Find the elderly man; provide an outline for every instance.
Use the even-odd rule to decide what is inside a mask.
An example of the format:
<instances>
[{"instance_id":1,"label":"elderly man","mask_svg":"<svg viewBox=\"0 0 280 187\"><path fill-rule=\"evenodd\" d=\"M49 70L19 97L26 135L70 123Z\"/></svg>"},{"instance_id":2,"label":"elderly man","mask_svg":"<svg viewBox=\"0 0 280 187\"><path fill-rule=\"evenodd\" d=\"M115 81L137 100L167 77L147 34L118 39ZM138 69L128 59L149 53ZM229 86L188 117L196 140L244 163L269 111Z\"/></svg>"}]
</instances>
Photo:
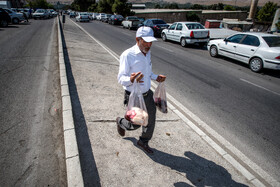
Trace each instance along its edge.
<instances>
[{"instance_id":1,"label":"elderly man","mask_svg":"<svg viewBox=\"0 0 280 187\"><path fill-rule=\"evenodd\" d=\"M142 128L142 133L137 143L138 146L144 150L147 154L153 154L153 150L149 147L148 143L152 136L155 128L156 108L153 98L153 92L150 90L151 86L151 80L155 80L159 82L165 81L166 76L162 75L156 75L152 72L151 55L150 49L152 45L152 42L157 40L154 36L153 30L149 27L145 27L143 26L138 29L136 33L136 45L128 49L123 52L120 58L120 63L118 77L118 81L123 87L125 91L125 95L124 104L128 104L129 96L132 90L132 85L135 80L140 83L140 88L143 95L148 114L148 125ZM125 130L134 130L139 128L140 126L132 123L124 118L119 117L116 119L117 125L117 130L120 135L123 136L125 135Z\"/></svg>"}]
</instances>

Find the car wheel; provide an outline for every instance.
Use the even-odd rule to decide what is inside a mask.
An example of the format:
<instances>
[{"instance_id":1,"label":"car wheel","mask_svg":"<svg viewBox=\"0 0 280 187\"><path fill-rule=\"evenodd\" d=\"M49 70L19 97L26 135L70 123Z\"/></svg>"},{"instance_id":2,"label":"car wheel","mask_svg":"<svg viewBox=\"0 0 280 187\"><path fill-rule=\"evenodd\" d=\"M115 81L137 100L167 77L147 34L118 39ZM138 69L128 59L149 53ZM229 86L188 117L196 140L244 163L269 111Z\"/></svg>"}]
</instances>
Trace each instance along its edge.
<instances>
[{"instance_id":1,"label":"car wheel","mask_svg":"<svg viewBox=\"0 0 280 187\"><path fill-rule=\"evenodd\" d=\"M249 63L250 69L254 72L260 72L262 70L263 66L263 61L259 58L255 57L251 59Z\"/></svg>"},{"instance_id":2,"label":"car wheel","mask_svg":"<svg viewBox=\"0 0 280 187\"><path fill-rule=\"evenodd\" d=\"M166 34L162 33L162 39L163 41L167 41L167 39Z\"/></svg>"},{"instance_id":3,"label":"car wheel","mask_svg":"<svg viewBox=\"0 0 280 187\"><path fill-rule=\"evenodd\" d=\"M186 42L185 38L181 38L180 42L182 47L186 47Z\"/></svg>"},{"instance_id":4,"label":"car wheel","mask_svg":"<svg viewBox=\"0 0 280 187\"><path fill-rule=\"evenodd\" d=\"M0 24L0 26L5 27L9 26L8 25L8 21L6 20L2 20Z\"/></svg>"},{"instance_id":5,"label":"car wheel","mask_svg":"<svg viewBox=\"0 0 280 187\"><path fill-rule=\"evenodd\" d=\"M210 48L209 52L211 57L218 57L218 50L216 46L214 45L213 44Z\"/></svg>"},{"instance_id":6,"label":"car wheel","mask_svg":"<svg viewBox=\"0 0 280 187\"><path fill-rule=\"evenodd\" d=\"M131 30L131 28L132 27L128 26L128 29Z\"/></svg>"},{"instance_id":7,"label":"car wheel","mask_svg":"<svg viewBox=\"0 0 280 187\"><path fill-rule=\"evenodd\" d=\"M17 18L13 18L12 23L15 24L19 24L19 19Z\"/></svg>"}]
</instances>

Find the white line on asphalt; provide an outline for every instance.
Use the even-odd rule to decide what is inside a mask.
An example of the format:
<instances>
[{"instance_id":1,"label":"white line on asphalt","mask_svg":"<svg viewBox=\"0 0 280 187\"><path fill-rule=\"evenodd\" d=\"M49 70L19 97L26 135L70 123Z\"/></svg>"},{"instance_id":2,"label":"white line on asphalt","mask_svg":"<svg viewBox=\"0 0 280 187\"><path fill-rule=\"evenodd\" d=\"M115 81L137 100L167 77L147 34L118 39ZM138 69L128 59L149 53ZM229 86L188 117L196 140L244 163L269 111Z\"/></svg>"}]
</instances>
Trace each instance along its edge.
<instances>
[{"instance_id":1,"label":"white line on asphalt","mask_svg":"<svg viewBox=\"0 0 280 187\"><path fill-rule=\"evenodd\" d=\"M280 96L280 94L271 90L268 89L259 85L253 83L244 79L240 78L240 80L252 85L256 86L257 87L265 90L272 93L277 95Z\"/></svg>"},{"instance_id":2,"label":"white line on asphalt","mask_svg":"<svg viewBox=\"0 0 280 187\"><path fill-rule=\"evenodd\" d=\"M265 186L261 181L244 167L242 165L239 161L235 159L230 155L232 154L240 160L242 160L246 167L251 168L256 174L260 176L269 184L273 186L280 186L280 183L273 178L266 172L253 162L235 147L226 140L198 117L189 110L178 101L169 94L167 93L167 98L176 106L173 106L170 102L168 107L175 113L192 129L206 142L214 149L241 173L255 186ZM82 30L94 40L118 61L119 61L119 56L114 52L106 46L92 36L80 26L71 20L74 23ZM220 146L211 138L206 134L204 133L202 129L206 130L207 133L216 138L217 142L225 147L233 153L229 153ZM152 82L152 90L154 91L157 85L156 83ZM184 111L184 114L179 111Z\"/></svg>"}]
</instances>

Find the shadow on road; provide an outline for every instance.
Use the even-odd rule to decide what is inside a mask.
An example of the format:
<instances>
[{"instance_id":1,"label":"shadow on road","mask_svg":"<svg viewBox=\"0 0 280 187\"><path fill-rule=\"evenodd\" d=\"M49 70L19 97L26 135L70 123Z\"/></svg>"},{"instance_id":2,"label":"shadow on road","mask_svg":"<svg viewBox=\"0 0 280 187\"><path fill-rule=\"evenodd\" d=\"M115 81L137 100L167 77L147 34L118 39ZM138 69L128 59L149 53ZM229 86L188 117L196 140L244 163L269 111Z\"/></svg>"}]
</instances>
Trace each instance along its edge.
<instances>
[{"instance_id":1,"label":"shadow on road","mask_svg":"<svg viewBox=\"0 0 280 187\"><path fill-rule=\"evenodd\" d=\"M223 167L194 153L189 151L184 152L185 157L176 156L154 149L154 154L152 155L146 154L154 161L160 164L168 167L180 174L184 175L192 184L198 187L210 186L214 187L229 186L241 187L245 187L248 185L241 184L233 180L230 173ZM138 148L137 144L137 140L134 138L128 137L124 139L132 142ZM191 186L183 182L178 182L173 185L182 187Z\"/></svg>"},{"instance_id":2,"label":"shadow on road","mask_svg":"<svg viewBox=\"0 0 280 187\"><path fill-rule=\"evenodd\" d=\"M72 108L76 134L78 146L82 172L84 182L84 186L90 186L99 187L101 186L100 181L100 179L96 165L92 149L88 133L88 131L86 123L81 105L78 94L74 76L73 76L71 67L71 63L69 58L65 40L63 32L61 32L63 46L64 56L66 67L67 77L69 86L69 90L71 98Z\"/></svg>"}]
</instances>

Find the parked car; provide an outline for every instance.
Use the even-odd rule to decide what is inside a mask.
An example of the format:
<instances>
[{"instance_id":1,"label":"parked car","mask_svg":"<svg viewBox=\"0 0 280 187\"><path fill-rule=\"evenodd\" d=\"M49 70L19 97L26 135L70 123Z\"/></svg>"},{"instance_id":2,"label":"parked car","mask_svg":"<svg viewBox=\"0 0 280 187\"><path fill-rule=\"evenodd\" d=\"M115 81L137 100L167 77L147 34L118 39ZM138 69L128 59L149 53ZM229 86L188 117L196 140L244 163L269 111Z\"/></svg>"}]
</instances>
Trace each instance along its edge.
<instances>
[{"instance_id":1,"label":"parked car","mask_svg":"<svg viewBox=\"0 0 280 187\"><path fill-rule=\"evenodd\" d=\"M69 13L69 17L71 18L75 18L76 16L75 11L74 13L73 11Z\"/></svg>"},{"instance_id":2,"label":"parked car","mask_svg":"<svg viewBox=\"0 0 280 187\"><path fill-rule=\"evenodd\" d=\"M108 19L108 23L114 25L121 25L121 24L123 20L124 19L122 15L113 15Z\"/></svg>"},{"instance_id":3,"label":"parked car","mask_svg":"<svg viewBox=\"0 0 280 187\"><path fill-rule=\"evenodd\" d=\"M76 17L76 22L89 22L90 20L88 14L85 12L79 12Z\"/></svg>"},{"instance_id":4,"label":"parked car","mask_svg":"<svg viewBox=\"0 0 280 187\"><path fill-rule=\"evenodd\" d=\"M139 24L139 28L141 26L147 26L152 28L154 32L154 36L161 36L161 34L162 30L169 27L169 26L166 22L161 19L148 19L143 22L144 23Z\"/></svg>"},{"instance_id":5,"label":"parked car","mask_svg":"<svg viewBox=\"0 0 280 187\"><path fill-rule=\"evenodd\" d=\"M102 19L101 17L101 21L107 23L109 19L112 15L113 14L105 14L105 15Z\"/></svg>"},{"instance_id":6,"label":"parked car","mask_svg":"<svg viewBox=\"0 0 280 187\"><path fill-rule=\"evenodd\" d=\"M105 13L98 13L100 14L96 16L96 20L97 20L101 21L103 17L104 18L105 17Z\"/></svg>"},{"instance_id":7,"label":"parked car","mask_svg":"<svg viewBox=\"0 0 280 187\"><path fill-rule=\"evenodd\" d=\"M9 15L11 19L11 22L14 24L18 24L20 22L25 20L23 13L14 12L13 10L7 8L3 8Z\"/></svg>"},{"instance_id":8,"label":"parked car","mask_svg":"<svg viewBox=\"0 0 280 187\"><path fill-rule=\"evenodd\" d=\"M45 19L50 18L50 12L45 9L37 9L32 15L32 16L36 21L37 17L39 19Z\"/></svg>"},{"instance_id":9,"label":"parked car","mask_svg":"<svg viewBox=\"0 0 280 187\"><path fill-rule=\"evenodd\" d=\"M131 29L135 29L139 27L137 26L142 23L141 22L138 18L137 16L128 16L122 21L121 26L122 24L123 28L127 28L131 30Z\"/></svg>"},{"instance_id":10,"label":"parked car","mask_svg":"<svg viewBox=\"0 0 280 187\"><path fill-rule=\"evenodd\" d=\"M7 12L2 8L0 8L0 26L5 27L7 27L10 22L11 22L11 18Z\"/></svg>"},{"instance_id":11,"label":"parked car","mask_svg":"<svg viewBox=\"0 0 280 187\"><path fill-rule=\"evenodd\" d=\"M197 43L202 46L203 46L208 43L210 34L209 30L204 28L204 26L199 23L195 22L174 22L168 29L164 29L161 34L163 41L171 40L173 41L180 42L181 46L185 47L188 44L192 44Z\"/></svg>"},{"instance_id":12,"label":"parked car","mask_svg":"<svg viewBox=\"0 0 280 187\"><path fill-rule=\"evenodd\" d=\"M97 13L94 13L92 14L93 20L96 20L96 16L100 14Z\"/></svg>"},{"instance_id":13,"label":"parked car","mask_svg":"<svg viewBox=\"0 0 280 187\"><path fill-rule=\"evenodd\" d=\"M216 57L220 55L235 59L244 63L249 64L250 69L254 72L260 72L264 68L280 70L280 36L264 33L253 33L250 32L246 33L238 33L224 39L218 39L209 41L207 47L212 57Z\"/></svg>"},{"instance_id":14,"label":"parked car","mask_svg":"<svg viewBox=\"0 0 280 187\"><path fill-rule=\"evenodd\" d=\"M87 14L89 18L89 20L93 20L93 18L92 13L87 12Z\"/></svg>"},{"instance_id":15,"label":"parked car","mask_svg":"<svg viewBox=\"0 0 280 187\"><path fill-rule=\"evenodd\" d=\"M48 9L49 13L50 11L50 16L52 17L56 17L58 14L55 10L51 9Z\"/></svg>"}]
</instances>

